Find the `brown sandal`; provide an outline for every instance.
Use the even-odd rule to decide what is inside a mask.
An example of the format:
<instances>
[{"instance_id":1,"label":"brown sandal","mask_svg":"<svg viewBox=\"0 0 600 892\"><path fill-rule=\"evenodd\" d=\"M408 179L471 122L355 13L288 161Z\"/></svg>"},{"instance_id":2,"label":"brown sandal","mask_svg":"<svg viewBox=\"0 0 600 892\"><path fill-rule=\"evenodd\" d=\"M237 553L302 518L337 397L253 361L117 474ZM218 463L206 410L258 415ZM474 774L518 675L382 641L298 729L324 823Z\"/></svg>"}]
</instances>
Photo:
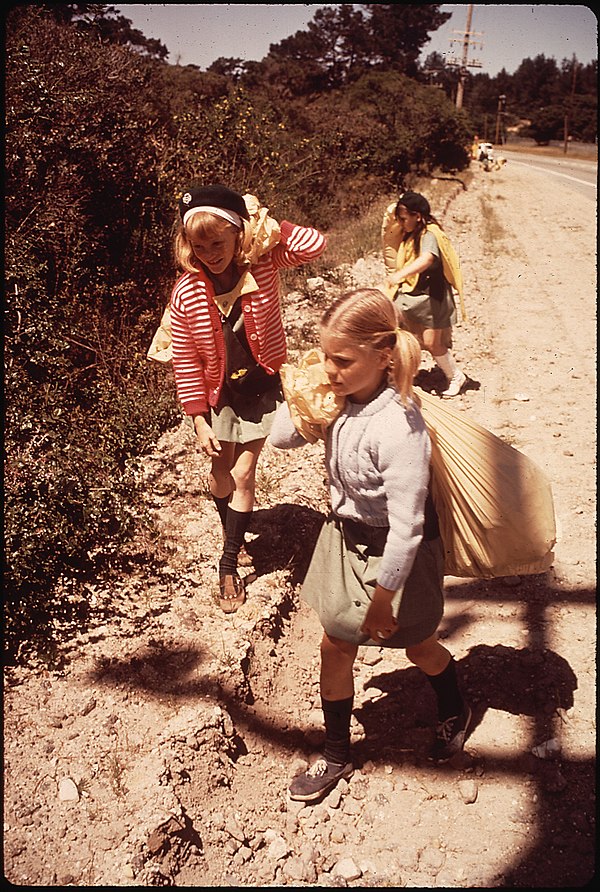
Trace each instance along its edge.
<instances>
[{"instance_id":1,"label":"brown sandal","mask_svg":"<svg viewBox=\"0 0 600 892\"><path fill-rule=\"evenodd\" d=\"M246 595L244 581L236 574L226 574L219 577L219 605L225 614L235 613L244 603L246 599Z\"/></svg>"},{"instance_id":2,"label":"brown sandal","mask_svg":"<svg viewBox=\"0 0 600 892\"><path fill-rule=\"evenodd\" d=\"M252 557L247 551L244 545L242 545L239 552L238 557L238 562L239 566L245 568L254 566L254 562Z\"/></svg>"}]
</instances>

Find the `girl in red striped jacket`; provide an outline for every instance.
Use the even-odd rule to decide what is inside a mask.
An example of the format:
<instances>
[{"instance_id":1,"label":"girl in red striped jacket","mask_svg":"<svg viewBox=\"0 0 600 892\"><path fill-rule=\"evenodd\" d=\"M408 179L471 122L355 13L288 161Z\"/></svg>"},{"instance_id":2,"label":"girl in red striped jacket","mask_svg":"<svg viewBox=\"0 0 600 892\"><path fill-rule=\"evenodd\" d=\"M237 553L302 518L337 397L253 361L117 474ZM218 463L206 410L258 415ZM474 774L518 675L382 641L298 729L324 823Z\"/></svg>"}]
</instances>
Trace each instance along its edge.
<instances>
[{"instance_id":1,"label":"girl in red striped jacket","mask_svg":"<svg viewBox=\"0 0 600 892\"><path fill-rule=\"evenodd\" d=\"M175 242L176 263L184 272L175 285L170 299L174 372L178 395L186 414L191 417L200 446L211 459L210 487L224 530L224 547L219 563L219 603L225 613L234 613L245 600L244 580L237 574L238 563L252 563L243 546L254 506L256 465L278 405L283 401L279 371L286 358L286 342L281 315L279 269L299 266L320 257L327 243L319 231L284 221L279 225L273 222L261 250L256 229L250 225L250 214L243 196L220 184L190 187L179 200L180 225Z\"/></svg>"}]
</instances>

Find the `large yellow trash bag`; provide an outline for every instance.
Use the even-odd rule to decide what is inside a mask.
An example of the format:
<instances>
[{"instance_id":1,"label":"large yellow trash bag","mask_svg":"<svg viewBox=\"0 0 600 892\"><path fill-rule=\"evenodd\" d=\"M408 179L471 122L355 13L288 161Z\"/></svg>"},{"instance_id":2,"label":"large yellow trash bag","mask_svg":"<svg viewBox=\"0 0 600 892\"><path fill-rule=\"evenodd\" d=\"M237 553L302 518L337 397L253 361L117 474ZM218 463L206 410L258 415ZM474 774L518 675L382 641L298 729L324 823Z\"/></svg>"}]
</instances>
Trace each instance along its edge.
<instances>
[{"instance_id":1,"label":"large yellow trash bag","mask_svg":"<svg viewBox=\"0 0 600 892\"><path fill-rule=\"evenodd\" d=\"M403 230L402 226L395 216L395 211L398 201L394 201L385 209L383 217L381 231L382 251L386 275L390 275L398 270L397 261L398 250L402 240Z\"/></svg>"},{"instance_id":2,"label":"large yellow trash bag","mask_svg":"<svg viewBox=\"0 0 600 892\"><path fill-rule=\"evenodd\" d=\"M268 208L262 206L260 200L254 195L247 193L243 197L249 213L252 236L251 246L247 254L247 259L250 264L254 263L264 254L271 250L280 240L280 228L279 223L268 215Z\"/></svg>"},{"instance_id":3,"label":"large yellow trash bag","mask_svg":"<svg viewBox=\"0 0 600 892\"><path fill-rule=\"evenodd\" d=\"M445 572L449 575L484 578L542 573L552 565L554 558L552 550L556 542L556 525L551 485L541 469L529 458L462 413L448 408L444 402L416 388L432 444L432 494L439 518L441 535L445 549Z\"/></svg>"},{"instance_id":4,"label":"large yellow trash bag","mask_svg":"<svg viewBox=\"0 0 600 892\"><path fill-rule=\"evenodd\" d=\"M422 413L432 442L431 483L432 494L440 522L440 530L445 550L445 574L461 577L485 578L542 573L552 565L556 533L553 499L549 481L532 460L462 413L451 409L441 400L415 387L415 392L422 405ZM298 366L284 365L281 371L284 393L295 427L310 443L324 437L327 426L333 422L341 410L345 400L332 392L324 369L322 352L314 348L303 356Z\"/></svg>"}]
</instances>

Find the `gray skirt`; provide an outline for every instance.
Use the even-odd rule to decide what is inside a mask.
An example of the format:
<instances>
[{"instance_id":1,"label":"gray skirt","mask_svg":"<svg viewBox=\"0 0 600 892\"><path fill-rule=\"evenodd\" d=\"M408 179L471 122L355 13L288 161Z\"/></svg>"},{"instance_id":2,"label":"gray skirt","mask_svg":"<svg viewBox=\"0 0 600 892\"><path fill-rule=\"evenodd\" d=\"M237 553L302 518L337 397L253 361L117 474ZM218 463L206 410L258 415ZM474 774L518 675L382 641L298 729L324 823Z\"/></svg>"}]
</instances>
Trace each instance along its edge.
<instances>
[{"instance_id":1,"label":"gray skirt","mask_svg":"<svg viewBox=\"0 0 600 892\"><path fill-rule=\"evenodd\" d=\"M396 593L392 602L392 609L399 627L391 637L383 641L374 641L360 631L375 588L388 528L376 528L350 521L343 521L332 515L326 521L319 536L302 588L302 598L316 611L327 634L356 644L392 648L403 648L420 643L435 633L442 618L444 606L443 584L444 574L444 553L441 539L422 540L417 552L413 566L403 590Z\"/></svg>"},{"instance_id":2,"label":"gray skirt","mask_svg":"<svg viewBox=\"0 0 600 892\"><path fill-rule=\"evenodd\" d=\"M432 299L428 294L415 295L398 291L394 299L394 304L402 313L408 323L414 323L429 329L443 329L451 327L456 320L456 308L451 289L445 289L443 300Z\"/></svg>"}]
</instances>

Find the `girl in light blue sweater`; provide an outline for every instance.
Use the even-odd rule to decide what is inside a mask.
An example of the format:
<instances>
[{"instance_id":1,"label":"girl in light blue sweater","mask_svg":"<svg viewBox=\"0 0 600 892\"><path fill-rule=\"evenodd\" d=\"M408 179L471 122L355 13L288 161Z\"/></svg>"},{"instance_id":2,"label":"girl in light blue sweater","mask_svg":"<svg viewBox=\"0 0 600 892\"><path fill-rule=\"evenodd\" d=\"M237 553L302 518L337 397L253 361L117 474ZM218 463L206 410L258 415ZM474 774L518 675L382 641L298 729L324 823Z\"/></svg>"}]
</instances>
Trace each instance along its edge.
<instances>
[{"instance_id":1,"label":"girl in light blue sweater","mask_svg":"<svg viewBox=\"0 0 600 892\"><path fill-rule=\"evenodd\" d=\"M345 406L326 432L326 454L332 513L321 531L303 586L303 598L317 611L323 626L320 685L326 735L324 754L304 773L295 777L290 787L291 798L303 801L319 800L343 777L349 777L354 769L350 760L350 722L354 698L353 667L359 645L405 648L408 659L423 670L436 692L439 720L432 758L445 762L462 750L471 715L459 691L454 660L448 650L439 643L436 632L443 613L443 550L435 510L429 492L430 440L411 385L420 363L420 346L412 334L398 328L398 315L391 301L376 289L365 289L343 294L322 316L320 336L328 379L336 395L345 397ZM270 437L274 447L290 448L306 444L293 423L286 403L277 410Z\"/></svg>"}]
</instances>

